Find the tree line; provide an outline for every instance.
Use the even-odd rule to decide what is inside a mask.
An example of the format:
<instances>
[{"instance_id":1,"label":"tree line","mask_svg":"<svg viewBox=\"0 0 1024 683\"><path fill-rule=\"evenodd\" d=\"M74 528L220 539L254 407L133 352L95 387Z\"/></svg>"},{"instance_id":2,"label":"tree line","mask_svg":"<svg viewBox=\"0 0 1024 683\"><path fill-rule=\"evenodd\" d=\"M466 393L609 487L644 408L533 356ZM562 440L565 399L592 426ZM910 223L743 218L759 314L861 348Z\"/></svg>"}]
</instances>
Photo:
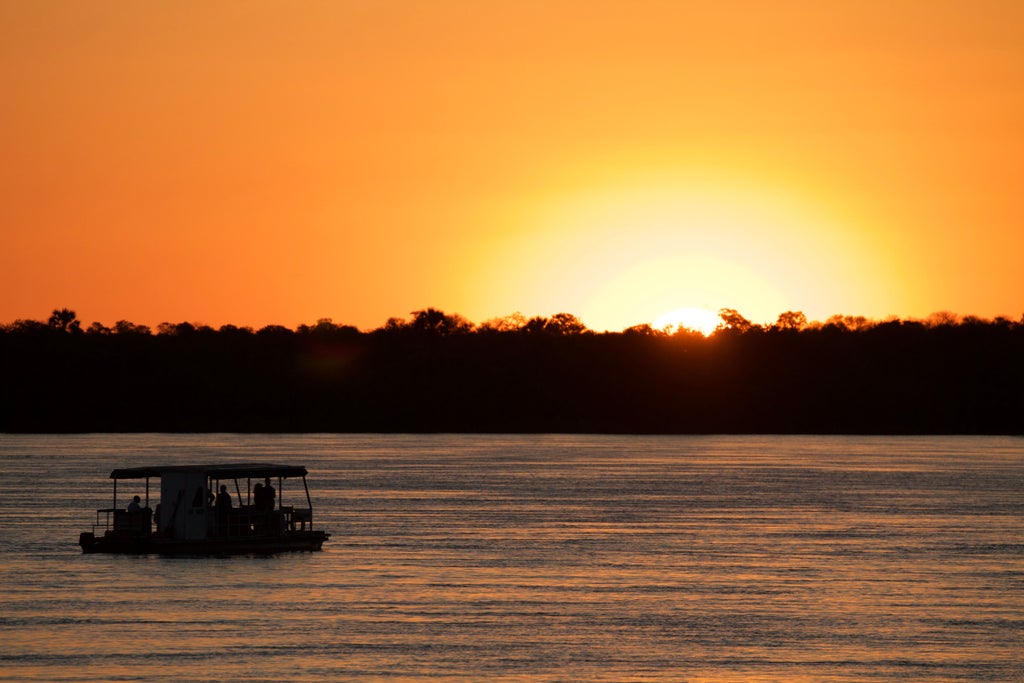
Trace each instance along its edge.
<instances>
[{"instance_id":1,"label":"tree line","mask_svg":"<svg viewBox=\"0 0 1024 683\"><path fill-rule=\"evenodd\" d=\"M754 324L734 309L722 309L719 328L709 337L685 328L656 329L644 324L618 332L593 332L571 313L529 318L516 314L478 324L430 307L367 332L326 319L294 329L273 325L257 329L227 325L217 329L190 323L164 323L153 329L127 321L84 327L71 309L56 309L46 321L18 320L0 328L0 432L211 432L311 432L842 433L1024 434L1024 320L936 314L925 320L873 320L845 315L811 323L801 312L786 312L770 325Z\"/></svg>"}]
</instances>

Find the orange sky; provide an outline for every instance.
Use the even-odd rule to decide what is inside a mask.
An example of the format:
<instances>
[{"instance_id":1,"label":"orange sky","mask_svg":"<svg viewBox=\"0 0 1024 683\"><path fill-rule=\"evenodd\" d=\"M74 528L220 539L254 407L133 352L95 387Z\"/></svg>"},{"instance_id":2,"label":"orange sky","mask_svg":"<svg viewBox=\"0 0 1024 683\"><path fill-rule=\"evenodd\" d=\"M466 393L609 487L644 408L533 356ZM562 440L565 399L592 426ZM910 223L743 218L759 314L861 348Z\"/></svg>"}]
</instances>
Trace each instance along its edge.
<instances>
[{"instance_id":1,"label":"orange sky","mask_svg":"<svg viewBox=\"0 0 1024 683\"><path fill-rule=\"evenodd\" d=\"M46 318L53 307L73 307L84 321L294 326L326 316L367 330L430 305L477 322L519 311L529 315L575 312L593 329L622 329L680 307L735 308L758 322L797 309L818 320L834 314L923 317L937 310L1020 318L1024 305L1024 4L1016 0L727 2L562 0L265 2L0 0L0 73L4 96L0 114L0 322Z\"/></svg>"}]
</instances>

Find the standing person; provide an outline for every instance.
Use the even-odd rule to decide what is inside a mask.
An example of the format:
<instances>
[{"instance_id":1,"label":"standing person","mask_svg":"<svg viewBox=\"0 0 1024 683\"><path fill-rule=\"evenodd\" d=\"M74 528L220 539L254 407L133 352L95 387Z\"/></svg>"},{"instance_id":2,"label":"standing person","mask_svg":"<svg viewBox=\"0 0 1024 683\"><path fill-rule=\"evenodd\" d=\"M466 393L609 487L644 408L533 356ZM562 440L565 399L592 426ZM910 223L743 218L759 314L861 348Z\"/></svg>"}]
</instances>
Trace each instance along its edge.
<instances>
[{"instance_id":1,"label":"standing person","mask_svg":"<svg viewBox=\"0 0 1024 683\"><path fill-rule=\"evenodd\" d=\"M253 507L256 509L263 509L265 502L265 494L263 484L257 483L253 488Z\"/></svg>"},{"instance_id":2,"label":"standing person","mask_svg":"<svg viewBox=\"0 0 1024 683\"><path fill-rule=\"evenodd\" d=\"M269 511L273 510L275 506L276 491L272 485L269 477L265 477L265 484L263 488L264 496L264 508Z\"/></svg>"},{"instance_id":3,"label":"standing person","mask_svg":"<svg viewBox=\"0 0 1024 683\"><path fill-rule=\"evenodd\" d=\"M232 502L230 494L228 493L226 485L221 484L219 492L216 497L216 510L219 533L223 536L228 535L228 531Z\"/></svg>"},{"instance_id":4,"label":"standing person","mask_svg":"<svg viewBox=\"0 0 1024 683\"><path fill-rule=\"evenodd\" d=\"M275 511L276 497L276 492L271 483L270 477L265 477L263 489L263 505L261 508L264 513L264 528L267 534L277 534L282 531L282 521L279 514Z\"/></svg>"},{"instance_id":5,"label":"standing person","mask_svg":"<svg viewBox=\"0 0 1024 683\"><path fill-rule=\"evenodd\" d=\"M226 485L221 484L216 500L216 507L219 513L224 514L232 508L232 500L230 494L228 493Z\"/></svg>"},{"instance_id":6,"label":"standing person","mask_svg":"<svg viewBox=\"0 0 1024 683\"><path fill-rule=\"evenodd\" d=\"M142 511L141 503L141 499L139 495L135 495L132 500L128 505L126 509L128 513L137 513Z\"/></svg>"}]
</instances>

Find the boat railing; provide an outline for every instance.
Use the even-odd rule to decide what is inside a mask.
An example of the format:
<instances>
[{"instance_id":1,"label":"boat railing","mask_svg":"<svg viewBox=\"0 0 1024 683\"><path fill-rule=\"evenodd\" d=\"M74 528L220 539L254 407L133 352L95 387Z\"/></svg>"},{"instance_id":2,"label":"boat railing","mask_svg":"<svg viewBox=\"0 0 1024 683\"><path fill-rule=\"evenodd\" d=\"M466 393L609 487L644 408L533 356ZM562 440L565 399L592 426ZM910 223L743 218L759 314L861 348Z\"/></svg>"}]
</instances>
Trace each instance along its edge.
<instances>
[{"instance_id":1,"label":"boat railing","mask_svg":"<svg viewBox=\"0 0 1024 683\"><path fill-rule=\"evenodd\" d=\"M270 511L259 509L254 506L243 506L229 510L228 518L214 517L213 531L215 535L235 537L286 533L290 532L312 530L313 513L311 508L297 508L293 506L284 506ZM93 527L93 534L112 532L136 534L146 534L151 532L152 512L148 507L136 512L130 512L120 508L103 508L96 510L96 518Z\"/></svg>"},{"instance_id":2,"label":"boat railing","mask_svg":"<svg viewBox=\"0 0 1024 683\"><path fill-rule=\"evenodd\" d=\"M288 524L288 528L294 531L299 530L305 531L307 523L312 530L312 525L313 515L312 508L298 508L290 507L284 508Z\"/></svg>"},{"instance_id":3,"label":"boat railing","mask_svg":"<svg viewBox=\"0 0 1024 683\"><path fill-rule=\"evenodd\" d=\"M96 518L93 527L93 533L96 534L102 531L104 533L112 528L111 521L112 514L119 510L115 508L96 509ZM101 520L101 515L104 518Z\"/></svg>"},{"instance_id":4,"label":"boat railing","mask_svg":"<svg viewBox=\"0 0 1024 683\"><path fill-rule=\"evenodd\" d=\"M312 530L313 513L311 508L296 508L292 506L281 506L272 510L261 509L251 505L228 509L226 516L215 516L213 531L214 535L233 537L260 535L277 535L298 531Z\"/></svg>"},{"instance_id":5,"label":"boat railing","mask_svg":"<svg viewBox=\"0 0 1024 683\"><path fill-rule=\"evenodd\" d=\"M109 531L136 534L150 534L152 519L152 509L144 508L134 513L120 508L103 508L96 511L96 517L93 527L93 533L97 534L101 530L105 533Z\"/></svg>"}]
</instances>

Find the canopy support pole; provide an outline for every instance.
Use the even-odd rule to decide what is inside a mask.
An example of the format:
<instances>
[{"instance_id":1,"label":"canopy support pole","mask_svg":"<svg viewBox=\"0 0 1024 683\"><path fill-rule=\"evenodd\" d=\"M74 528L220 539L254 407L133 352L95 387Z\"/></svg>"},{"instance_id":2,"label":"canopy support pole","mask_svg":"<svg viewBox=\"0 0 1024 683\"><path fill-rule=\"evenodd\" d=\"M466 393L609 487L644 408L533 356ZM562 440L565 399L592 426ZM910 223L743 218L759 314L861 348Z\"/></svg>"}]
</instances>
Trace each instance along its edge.
<instances>
[{"instance_id":1,"label":"canopy support pole","mask_svg":"<svg viewBox=\"0 0 1024 683\"><path fill-rule=\"evenodd\" d=\"M302 478L304 488L306 494L307 504L309 511L310 519L309 517L310 526L311 531L313 527L313 508L305 475Z\"/></svg>"}]
</instances>

